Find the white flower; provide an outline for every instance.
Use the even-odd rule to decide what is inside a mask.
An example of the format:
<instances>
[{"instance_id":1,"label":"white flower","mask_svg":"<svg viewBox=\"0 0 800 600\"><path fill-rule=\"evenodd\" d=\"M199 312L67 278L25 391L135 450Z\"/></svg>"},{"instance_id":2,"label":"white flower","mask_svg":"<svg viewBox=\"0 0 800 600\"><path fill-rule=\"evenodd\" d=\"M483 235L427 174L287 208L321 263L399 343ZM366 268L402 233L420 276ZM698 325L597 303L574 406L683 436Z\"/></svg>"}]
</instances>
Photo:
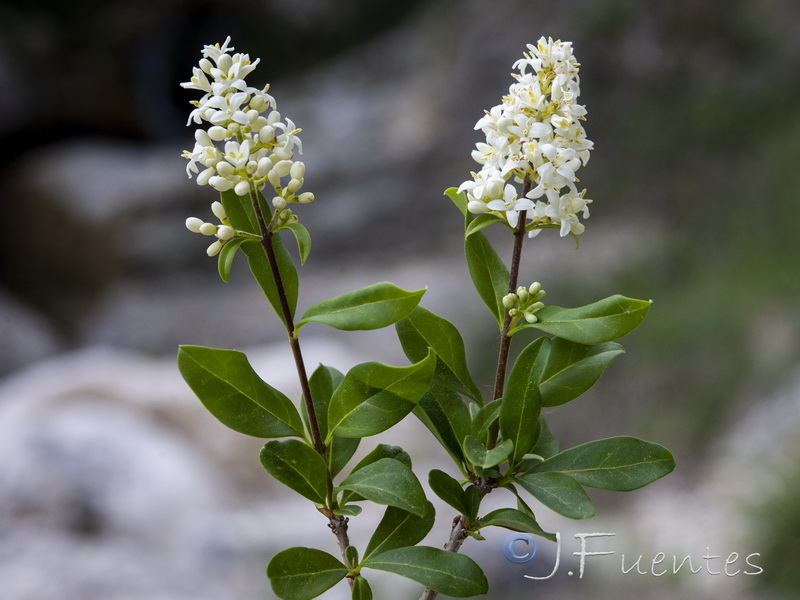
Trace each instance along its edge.
<instances>
[{"instance_id":1,"label":"white flower","mask_svg":"<svg viewBox=\"0 0 800 600\"><path fill-rule=\"evenodd\" d=\"M528 210L534 208L534 203L530 200L526 198L518 198L514 185L508 184L505 187L502 199L493 200L487 203L486 207L492 211L506 212L506 216L509 223L513 228L517 226L519 212Z\"/></svg>"}]
</instances>

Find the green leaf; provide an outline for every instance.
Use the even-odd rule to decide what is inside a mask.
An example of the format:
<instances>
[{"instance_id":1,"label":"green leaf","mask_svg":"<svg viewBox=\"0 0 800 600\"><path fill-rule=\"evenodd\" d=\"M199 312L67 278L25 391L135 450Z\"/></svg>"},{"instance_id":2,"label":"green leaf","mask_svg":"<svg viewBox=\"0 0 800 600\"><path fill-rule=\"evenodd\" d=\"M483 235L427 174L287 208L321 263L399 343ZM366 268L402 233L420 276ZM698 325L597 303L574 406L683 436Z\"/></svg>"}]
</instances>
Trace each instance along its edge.
<instances>
[{"instance_id":1,"label":"green leaf","mask_svg":"<svg viewBox=\"0 0 800 600\"><path fill-rule=\"evenodd\" d=\"M500 398L489 403L478 411L473 417L469 432L471 436L480 441L484 439L491 425L499 418L504 400Z\"/></svg>"},{"instance_id":2,"label":"green leaf","mask_svg":"<svg viewBox=\"0 0 800 600\"><path fill-rule=\"evenodd\" d=\"M409 578L439 593L455 597L469 597L487 593L488 583L480 567L468 556L426 546L414 546L396 549L372 556L364 562L363 566L393 573Z\"/></svg>"},{"instance_id":3,"label":"green leaf","mask_svg":"<svg viewBox=\"0 0 800 600\"><path fill-rule=\"evenodd\" d=\"M295 407L287 397L261 380L252 368L244 354L236 351L184 345L178 349L178 368L185 381L209 411L226 426L240 433L263 438L291 436L303 436L303 423Z\"/></svg>"},{"instance_id":4,"label":"green leaf","mask_svg":"<svg viewBox=\"0 0 800 600\"><path fill-rule=\"evenodd\" d=\"M339 516L355 516L359 515L362 511L361 506L354 504L343 506L337 509L333 510L334 515Z\"/></svg>"},{"instance_id":5,"label":"green leaf","mask_svg":"<svg viewBox=\"0 0 800 600\"><path fill-rule=\"evenodd\" d=\"M256 242L256 239L245 237L235 237L224 244L218 256L218 271L221 279L225 282L229 281L233 258L240 246L246 242Z\"/></svg>"},{"instance_id":6,"label":"green leaf","mask_svg":"<svg viewBox=\"0 0 800 600\"><path fill-rule=\"evenodd\" d=\"M620 436L589 442L566 450L544 461L534 468L534 472L560 471L569 474L581 484L585 486L615 491L630 491L644 486L671 472L675 466L674 458L666 448L654 443L627 436Z\"/></svg>"},{"instance_id":7,"label":"green leaf","mask_svg":"<svg viewBox=\"0 0 800 600\"><path fill-rule=\"evenodd\" d=\"M246 244L240 247L247 258L250 270L269 302L280 318L283 319L280 297L264 248L261 244ZM261 236L250 198L237 196L233 190L221 192L220 198L232 227ZM272 234L272 245L290 311L293 317L296 308L299 285L297 271L289 253L278 234ZM271 217L271 210L260 192L257 199L266 223Z\"/></svg>"},{"instance_id":8,"label":"green leaf","mask_svg":"<svg viewBox=\"0 0 800 600\"><path fill-rule=\"evenodd\" d=\"M280 229L289 229L296 239L301 266L305 263L310 252L311 246L311 239L308 230L302 224L294 222L296 223L289 223Z\"/></svg>"},{"instance_id":9,"label":"green leaf","mask_svg":"<svg viewBox=\"0 0 800 600\"><path fill-rule=\"evenodd\" d=\"M594 516L595 509L589 497L583 488L576 480L565 473L559 472L545 472L543 473L528 473L515 477L515 481L544 505L563 516L574 519L581 519Z\"/></svg>"},{"instance_id":10,"label":"green leaf","mask_svg":"<svg viewBox=\"0 0 800 600\"><path fill-rule=\"evenodd\" d=\"M469 411L460 395L453 391L437 384L435 378L428 391L414 408L413 412L419 419L433 434L437 440L459 466L463 463L464 458L461 446L462 441L469 431L470 423Z\"/></svg>"},{"instance_id":11,"label":"green leaf","mask_svg":"<svg viewBox=\"0 0 800 600\"><path fill-rule=\"evenodd\" d=\"M505 440L500 444L494 448L488 449L480 442L473 437L469 435L464 439L464 452L467 459L470 463L477 467L485 469L498 465L505 461L513 451L513 442L510 440Z\"/></svg>"},{"instance_id":12,"label":"green leaf","mask_svg":"<svg viewBox=\"0 0 800 600\"><path fill-rule=\"evenodd\" d=\"M344 375L335 368L319 365L308 380L322 439L327 438L328 432L327 416L330 399L336 389L344 379ZM360 442L360 438L349 438L333 437L328 446L327 457L332 477L336 476L353 456ZM305 404L303 404L303 414L307 422L307 416L305 412Z\"/></svg>"},{"instance_id":13,"label":"green leaf","mask_svg":"<svg viewBox=\"0 0 800 600\"><path fill-rule=\"evenodd\" d=\"M393 426L410 412L426 392L433 376L436 363L436 356L432 352L423 360L407 367L393 367L373 362L360 364L350 370L332 396L328 411L329 438L333 435L344 437L365 437L379 433Z\"/></svg>"},{"instance_id":14,"label":"green leaf","mask_svg":"<svg viewBox=\"0 0 800 600\"><path fill-rule=\"evenodd\" d=\"M544 337L538 339L542 341L539 354L536 360L536 366L543 406L549 407L562 405L578 397L591 387L615 358L624 353L624 349L618 344L611 342L593 345L584 345L560 338L549 339Z\"/></svg>"},{"instance_id":15,"label":"green leaf","mask_svg":"<svg viewBox=\"0 0 800 600\"><path fill-rule=\"evenodd\" d=\"M502 223L511 229L508 223L507 219L499 217L495 214L487 213L478 216L467 225L465 233L465 237L468 237L494 223Z\"/></svg>"},{"instance_id":16,"label":"green leaf","mask_svg":"<svg viewBox=\"0 0 800 600\"><path fill-rule=\"evenodd\" d=\"M417 544L429 533L433 526L435 517L435 509L429 501L422 516L415 515L407 511L391 506L387 507L383 517L377 528L371 537L364 555L365 561L371 554L380 554L390 550Z\"/></svg>"},{"instance_id":17,"label":"green leaf","mask_svg":"<svg viewBox=\"0 0 800 600\"><path fill-rule=\"evenodd\" d=\"M348 574L348 570L338 559L327 553L317 549L298 547L293 547L278 553L271 560L267 568L267 573L274 593L283 600L309 600L316 597L332 587Z\"/></svg>"},{"instance_id":18,"label":"green leaf","mask_svg":"<svg viewBox=\"0 0 800 600\"><path fill-rule=\"evenodd\" d=\"M308 444L297 440L292 439L280 441L276 440L268 442L262 449L260 453L260 461L264 469L276 479L293 490L315 503L323 505L326 503L327 482L327 471L324 459L312 448Z\"/></svg>"},{"instance_id":19,"label":"green leaf","mask_svg":"<svg viewBox=\"0 0 800 600\"><path fill-rule=\"evenodd\" d=\"M489 526L496 526L515 531L529 533L541 536L552 541L556 541L555 535L548 533L541 529L538 523L533 516L519 510L510 508L503 508L492 511L478 520L472 528L479 529Z\"/></svg>"},{"instance_id":20,"label":"green leaf","mask_svg":"<svg viewBox=\"0 0 800 600\"><path fill-rule=\"evenodd\" d=\"M314 322L324 324L340 330L367 330L378 329L393 324L407 316L417 305L425 290L407 291L387 282L382 282L340 295L318 303L310 307L296 324L296 331L309 322Z\"/></svg>"},{"instance_id":21,"label":"green leaf","mask_svg":"<svg viewBox=\"0 0 800 600\"><path fill-rule=\"evenodd\" d=\"M509 274L507 268L493 248L483 232L477 232L465 239L465 252L469 272L476 290L483 301L497 320L501 329L506 310L501 299L508 293L509 283Z\"/></svg>"},{"instance_id":22,"label":"green leaf","mask_svg":"<svg viewBox=\"0 0 800 600\"><path fill-rule=\"evenodd\" d=\"M444 193L449 197L465 217L468 213L467 212L467 203L466 194L458 192L457 188L453 187L447 189Z\"/></svg>"},{"instance_id":23,"label":"green leaf","mask_svg":"<svg viewBox=\"0 0 800 600\"><path fill-rule=\"evenodd\" d=\"M618 294L588 305L571 309L554 306L545 306L536 313L538 321L523 327L533 327L550 334L581 344L596 344L615 340L633 331L644 319L651 305L650 301L631 299Z\"/></svg>"},{"instance_id":24,"label":"green leaf","mask_svg":"<svg viewBox=\"0 0 800 600\"><path fill-rule=\"evenodd\" d=\"M389 458L384 458L361 468L351 474L335 489L352 491L372 502L396 507L421 516L426 512L428 503L421 485L409 467L399 461Z\"/></svg>"},{"instance_id":25,"label":"green leaf","mask_svg":"<svg viewBox=\"0 0 800 600\"><path fill-rule=\"evenodd\" d=\"M408 316L396 324L396 329L405 354L413 362L417 362L426 356L430 347L440 360L446 373L436 375L437 381L468 396L482 405L482 397L479 389L473 380L468 370L463 339L456 327L446 320L418 305ZM454 386L448 384L452 379L456 380Z\"/></svg>"},{"instance_id":26,"label":"green leaf","mask_svg":"<svg viewBox=\"0 0 800 600\"><path fill-rule=\"evenodd\" d=\"M362 575L357 575L353 581L352 600L373 600L373 595L371 589L366 579Z\"/></svg>"},{"instance_id":27,"label":"green leaf","mask_svg":"<svg viewBox=\"0 0 800 600\"><path fill-rule=\"evenodd\" d=\"M351 545L346 547L345 551L345 555L348 563L352 568L356 568L359 564L358 549L354 546Z\"/></svg>"},{"instance_id":28,"label":"green leaf","mask_svg":"<svg viewBox=\"0 0 800 600\"><path fill-rule=\"evenodd\" d=\"M560 443L551 431L544 417L539 417L539 429L540 431L538 440L531 452L539 455L545 459L549 458L560 452Z\"/></svg>"},{"instance_id":29,"label":"green leaf","mask_svg":"<svg viewBox=\"0 0 800 600\"><path fill-rule=\"evenodd\" d=\"M537 357L539 353L540 341L536 340L523 349L512 368L507 382L499 421L500 431L504 439L513 441L514 451L510 460L512 465L518 464L524 454L528 453L536 443L539 434L538 421L541 412L542 400L539 388L539 376L536 369Z\"/></svg>"},{"instance_id":30,"label":"green leaf","mask_svg":"<svg viewBox=\"0 0 800 600\"><path fill-rule=\"evenodd\" d=\"M381 459L388 458L400 461L408 467L412 467L411 456L400 447L381 443L358 462L351 471L351 474ZM341 503L362 501L365 498L355 493L347 490L342 493ZM334 438L338 440L344 440L349 438Z\"/></svg>"},{"instance_id":31,"label":"green leaf","mask_svg":"<svg viewBox=\"0 0 800 600\"><path fill-rule=\"evenodd\" d=\"M428 482L431 489L440 499L458 511L463 515L468 515L471 510L471 504L461 484L455 479L446 473L440 470L434 469L429 472Z\"/></svg>"}]
</instances>

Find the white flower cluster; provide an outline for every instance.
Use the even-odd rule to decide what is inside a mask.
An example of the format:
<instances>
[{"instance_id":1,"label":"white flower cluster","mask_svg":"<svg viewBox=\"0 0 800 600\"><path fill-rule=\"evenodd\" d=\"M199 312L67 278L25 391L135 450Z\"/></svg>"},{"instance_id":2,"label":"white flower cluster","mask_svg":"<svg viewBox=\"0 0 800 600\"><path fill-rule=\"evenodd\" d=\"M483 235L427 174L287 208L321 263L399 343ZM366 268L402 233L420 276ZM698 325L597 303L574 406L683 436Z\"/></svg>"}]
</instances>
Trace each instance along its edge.
<instances>
[{"instance_id":1,"label":"white flower cluster","mask_svg":"<svg viewBox=\"0 0 800 600\"><path fill-rule=\"evenodd\" d=\"M191 102L195 107L188 120L208 127L196 129L194 150L184 151L183 157L188 159L187 172L190 178L195 174L198 185L209 185L219 191L234 190L238 196L248 196L252 186L260 192L268 184L276 191L271 203L281 212L290 203L309 203L315 198L310 192L298 193L304 182L305 164L294 160L295 152L302 154L302 145L297 135L300 131L290 119L281 120L274 98L267 93L269 86L261 90L246 85L245 77L255 69L260 59L251 62L248 54L234 53L228 36L223 45L205 46L198 67L194 67L191 81L180 84L185 88L199 90L206 94L199 100ZM199 171L198 162L205 170Z\"/></svg>"},{"instance_id":2,"label":"white flower cluster","mask_svg":"<svg viewBox=\"0 0 800 600\"><path fill-rule=\"evenodd\" d=\"M501 104L486 112L474 127L485 132L486 142L477 144L471 157L483 166L478 173L472 173L473 179L462 184L458 190L467 194L469 211L474 214L491 213L504 214L512 228L516 227L520 212L525 211L527 229L532 237L537 234L542 226L560 224L560 235L579 234L585 230L577 215L587 219L589 199L576 188L576 171L587 163L593 143L587 139L581 121L585 119L586 109L577 103L579 92L578 64L573 55L571 42L541 38L536 46L528 44L528 52L513 65L520 72L512 74L515 80ZM527 179L528 184L523 187L524 195L520 196L510 180L521 183Z\"/></svg>"}]
</instances>

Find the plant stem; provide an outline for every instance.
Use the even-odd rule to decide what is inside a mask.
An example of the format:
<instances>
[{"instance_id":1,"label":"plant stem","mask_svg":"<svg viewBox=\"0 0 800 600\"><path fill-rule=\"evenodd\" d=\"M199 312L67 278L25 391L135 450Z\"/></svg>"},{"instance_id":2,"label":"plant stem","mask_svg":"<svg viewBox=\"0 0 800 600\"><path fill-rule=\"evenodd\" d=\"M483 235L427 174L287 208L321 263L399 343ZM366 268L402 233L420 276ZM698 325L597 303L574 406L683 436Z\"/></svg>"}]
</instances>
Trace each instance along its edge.
<instances>
[{"instance_id":1,"label":"plant stem","mask_svg":"<svg viewBox=\"0 0 800 600\"><path fill-rule=\"evenodd\" d=\"M315 450L324 458L326 451L312 399L307 374L299 341L295 335L295 327L291 310L289 306L273 245L273 233L267 225L258 200L258 194L252 185L250 192L251 200L261 234L261 241L265 251L278 294L282 315L295 364L308 417L310 431Z\"/></svg>"},{"instance_id":2,"label":"plant stem","mask_svg":"<svg viewBox=\"0 0 800 600\"><path fill-rule=\"evenodd\" d=\"M256 216L261 236L261 242L266 254L278 295L283 320L297 371L305 406L314 449L326 460L326 447L322 437L311 394L310 387L299 340L295 335L295 327L273 245L273 233L267 224L260 206L257 192L251 184L250 195L253 209ZM329 508L322 512L329 518L329 527L336 537L340 548L343 559L347 562L346 550L349 545L348 526L348 518L334 516ZM328 505L333 507L333 482L328 470L326 481ZM353 582L349 580L352 589Z\"/></svg>"},{"instance_id":3,"label":"plant stem","mask_svg":"<svg viewBox=\"0 0 800 600\"><path fill-rule=\"evenodd\" d=\"M513 319L508 310L506 310L500 342L492 401L499 399L503 396L511 342L510 330L513 323ZM525 227L527 211L521 211L518 215L517 227L514 232L514 242L509 273L509 284L508 293L515 293L518 285L519 272L522 246L526 235ZM495 422L490 428L487 443L487 448L493 448L497 442L498 426ZM522 198L530 191L531 185L530 178L526 176L523 182Z\"/></svg>"}]
</instances>

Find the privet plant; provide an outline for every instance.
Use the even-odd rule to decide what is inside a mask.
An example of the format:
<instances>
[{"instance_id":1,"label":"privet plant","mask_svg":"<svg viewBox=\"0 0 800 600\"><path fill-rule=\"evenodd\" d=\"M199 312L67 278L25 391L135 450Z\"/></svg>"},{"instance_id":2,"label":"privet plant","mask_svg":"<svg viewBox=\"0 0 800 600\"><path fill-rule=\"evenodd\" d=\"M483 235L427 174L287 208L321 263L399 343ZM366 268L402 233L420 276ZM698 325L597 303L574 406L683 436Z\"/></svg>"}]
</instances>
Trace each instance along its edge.
<instances>
[{"instance_id":1,"label":"privet plant","mask_svg":"<svg viewBox=\"0 0 800 600\"><path fill-rule=\"evenodd\" d=\"M259 460L268 474L313 504L337 539L340 556L316 548L292 547L273 555L266 570L276 596L288 600L310 600L345 579L355 600L373 598L368 578L371 570L387 571L420 583L426 600L441 594L462 598L487 593L489 583L478 564L458 551L468 536L480 540L483 528L499 527L556 539L539 526L531 499L568 518L583 519L596 512L584 487L628 492L650 483L674 469L673 456L662 446L631 437L611 437L562 450L541 413L543 408L563 405L584 393L623 350L615 341L639 326L651 303L616 295L575 309L544 304L541 284L519 285L523 242L550 228L574 237L582 233L590 202L577 187L576 171L587 162L592 146L581 125L587 111L579 103L578 66L569 43L542 38L516 63L510 92L475 125L487 135L472 154L481 167L466 183L445 192L464 216L466 262L475 289L499 327L499 352L492 396L486 399L470 374L463 339L453 324L419 305L424 290L408 292L386 281L318 302L297 316L298 273L280 232L293 235L302 265L310 254L310 236L290 207L315 199L303 189L305 165L296 158L302 149L296 125L279 113L267 89L249 88L244 79L259 64L226 43L206 47L190 82L181 85L204 93L189 117L197 126L194 150L185 152L189 176L221 193L211 208L219 224L189 217L187 229L213 238L207 254L218 257L219 275L228 282L233 258L239 250L286 330L302 392L298 404L260 378L240 351L182 345L178 355L179 372L214 417L237 432L266 439ZM346 374L322 364L309 374L300 345L302 328L314 322L342 330L370 330L393 325L410 364L401 367L369 362L353 366ZM427 475L430 490L457 513L444 548L418 545L434 526L434 509L412 468L410 455L400 447L378 444L353 466L351 461L362 439L386 431L411 413L420 419L453 461ZM387 507L365 548L351 546L347 529L367 501ZM513 238L513 253L507 267L482 230L488 226L505 228ZM496 490L506 494L510 506L485 513L482 498ZM525 345L512 365L508 358L512 339Z\"/></svg>"}]
</instances>

